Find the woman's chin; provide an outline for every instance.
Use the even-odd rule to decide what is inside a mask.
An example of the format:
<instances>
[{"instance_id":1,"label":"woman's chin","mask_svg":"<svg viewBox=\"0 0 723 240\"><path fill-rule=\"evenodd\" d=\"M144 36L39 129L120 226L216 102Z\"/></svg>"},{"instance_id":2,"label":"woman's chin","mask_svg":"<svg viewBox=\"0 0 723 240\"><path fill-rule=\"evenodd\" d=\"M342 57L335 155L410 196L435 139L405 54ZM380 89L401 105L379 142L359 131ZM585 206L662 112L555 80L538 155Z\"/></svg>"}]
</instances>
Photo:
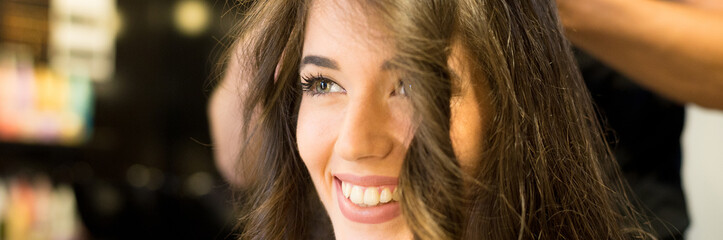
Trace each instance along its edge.
<instances>
[{"instance_id":1,"label":"woman's chin","mask_svg":"<svg viewBox=\"0 0 723 240\"><path fill-rule=\"evenodd\" d=\"M381 223L371 224L354 222L346 218L339 212L337 212L336 216L332 217L333 226L336 239L346 240L349 239L353 240L356 239L372 240L381 239L412 239L412 235L407 226L402 216L395 217L394 219Z\"/></svg>"}]
</instances>

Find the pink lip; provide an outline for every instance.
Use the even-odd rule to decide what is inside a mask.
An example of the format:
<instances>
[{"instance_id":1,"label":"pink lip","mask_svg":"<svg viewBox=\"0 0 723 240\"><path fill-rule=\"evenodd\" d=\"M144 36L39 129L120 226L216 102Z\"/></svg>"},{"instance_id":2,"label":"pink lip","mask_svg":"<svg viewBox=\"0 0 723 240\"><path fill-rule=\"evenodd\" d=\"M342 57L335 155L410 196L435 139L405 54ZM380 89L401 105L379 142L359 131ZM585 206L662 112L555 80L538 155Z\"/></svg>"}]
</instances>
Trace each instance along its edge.
<instances>
[{"instance_id":1,"label":"pink lip","mask_svg":"<svg viewBox=\"0 0 723 240\"><path fill-rule=\"evenodd\" d=\"M341 181L335 177L334 182L339 207L343 215L348 219L355 222L369 224L376 224L385 222L393 219L401 214L400 204L397 202L392 202L372 207L360 207L350 201L352 200L344 198L341 187ZM389 183L384 181L374 183ZM377 184L380 185L392 185L390 184ZM347 181L355 184L353 181ZM368 186L372 184L367 184ZM394 184L396 184L395 180Z\"/></svg>"},{"instance_id":2,"label":"pink lip","mask_svg":"<svg viewBox=\"0 0 723 240\"><path fill-rule=\"evenodd\" d=\"M334 174L335 177L345 182L351 183L355 185L362 186L370 186L393 185L397 185L399 179L395 177L379 176L374 175L366 176L360 176L349 174Z\"/></svg>"}]
</instances>

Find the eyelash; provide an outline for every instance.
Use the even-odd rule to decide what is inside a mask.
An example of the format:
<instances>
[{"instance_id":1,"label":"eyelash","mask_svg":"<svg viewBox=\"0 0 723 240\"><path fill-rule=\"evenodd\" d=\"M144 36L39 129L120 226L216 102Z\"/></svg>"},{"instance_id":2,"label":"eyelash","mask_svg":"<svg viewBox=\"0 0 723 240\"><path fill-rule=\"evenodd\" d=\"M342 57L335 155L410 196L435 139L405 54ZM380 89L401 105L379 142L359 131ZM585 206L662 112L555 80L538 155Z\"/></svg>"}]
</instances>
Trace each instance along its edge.
<instances>
[{"instance_id":1,"label":"eyelash","mask_svg":"<svg viewBox=\"0 0 723 240\"><path fill-rule=\"evenodd\" d=\"M326 77L320 73L315 74L317 75L309 74L305 75L301 77L302 79L301 87L303 92L311 95L312 96L324 95L329 93L317 92L314 88L315 85L322 81L332 84L336 85L343 89L339 84L332 80ZM399 87L405 88L405 92L410 90L406 89L412 87L409 85L405 85L404 80L399 80ZM391 93L392 96L399 94L396 90ZM407 93L402 93L401 96L407 96Z\"/></svg>"},{"instance_id":2,"label":"eyelash","mask_svg":"<svg viewBox=\"0 0 723 240\"><path fill-rule=\"evenodd\" d=\"M398 95L400 96L407 97L408 95L408 93L407 92L411 90L411 85L408 85L410 84L404 82L404 80L400 79L398 83L398 85L392 93L391 95L394 96ZM398 89L399 91L399 92L397 91Z\"/></svg>"},{"instance_id":3,"label":"eyelash","mask_svg":"<svg viewBox=\"0 0 723 240\"><path fill-rule=\"evenodd\" d=\"M313 89L315 85L322 81L339 86L340 87L341 87L339 84L332 80L326 77L320 73L315 74L317 75L309 74L302 76L302 84L301 82L302 91L313 96L328 94L329 93L324 93L318 92L314 89Z\"/></svg>"}]
</instances>

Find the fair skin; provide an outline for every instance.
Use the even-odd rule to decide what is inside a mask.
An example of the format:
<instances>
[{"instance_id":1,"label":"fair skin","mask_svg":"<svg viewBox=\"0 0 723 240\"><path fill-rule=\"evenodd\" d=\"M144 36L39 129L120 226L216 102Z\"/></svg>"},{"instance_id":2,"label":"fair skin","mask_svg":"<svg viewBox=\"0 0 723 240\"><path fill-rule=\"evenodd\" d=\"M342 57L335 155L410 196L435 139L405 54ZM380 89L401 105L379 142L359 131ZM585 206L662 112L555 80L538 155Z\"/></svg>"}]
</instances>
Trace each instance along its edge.
<instances>
[{"instance_id":1,"label":"fair skin","mask_svg":"<svg viewBox=\"0 0 723 240\"><path fill-rule=\"evenodd\" d=\"M573 44L589 53L648 89L678 102L697 104L704 107L723 109L723 43L723 2L716 0L689 0L667 1L639 0L557 0L561 19L567 35Z\"/></svg>"},{"instance_id":2,"label":"fair skin","mask_svg":"<svg viewBox=\"0 0 723 240\"><path fill-rule=\"evenodd\" d=\"M723 70L723 29L723 2L716 0L683 0L673 1L633 0L557 0L560 16L567 35L574 44L640 84L659 94L680 102L693 103L706 107L723 109ZM251 74L243 71L247 67L239 65L238 59L245 56L233 55L229 62L226 73L211 97L209 104L209 116L214 147L214 156L220 172L233 186L243 186L245 181L236 174L239 169L236 164L241 145L240 127L242 94Z\"/></svg>"},{"instance_id":3,"label":"fair skin","mask_svg":"<svg viewBox=\"0 0 723 240\"><path fill-rule=\"evenodd\" d=\"M241 175L236 173L239 170L236 165L242 141L241 134L243 124L240 120L242 119L242 94L240 93L245 92L247 79L243 77L250 75L244 73L242 67L237 58L240 51L237 50L228 61L225 74L219 84L215 89L209 101L208 113L213 143L214 160L221 174L231 185L236 187L243 186L244 181L241 177Z\"/></svg>"},{"instance_id":4,"label":"fair skin","mask_svg":"<svg viewBox=\"0 0 723 240\"><path fill-rule=\"evenodd\" d=\"M348 3L319 0L312 4L307 21L300 74L302 84L307 84L300 105L296 133L299 153L307 167L320 199L329 215L337 239L412 239L412 234L399 210L398 202L393 199L384 202L384 188L393 193L408 146L414 132L411 104L405 92L410 90L400 82L398 70L387 68L385 63L394 57L393 47L383 33L375 28L360 11L349 11L353 7ZM479 133L483 132L486 105L480 89L487 89L471 81L471 69L463 59L459 45L455 45L449 63L452 71L461 78L457 80L459 92L452 100L451 136L455 153L464 170L469 171L480 158L482 145ZM349 185L349 191L343 190Z\"/></svg>"}]
</instances>

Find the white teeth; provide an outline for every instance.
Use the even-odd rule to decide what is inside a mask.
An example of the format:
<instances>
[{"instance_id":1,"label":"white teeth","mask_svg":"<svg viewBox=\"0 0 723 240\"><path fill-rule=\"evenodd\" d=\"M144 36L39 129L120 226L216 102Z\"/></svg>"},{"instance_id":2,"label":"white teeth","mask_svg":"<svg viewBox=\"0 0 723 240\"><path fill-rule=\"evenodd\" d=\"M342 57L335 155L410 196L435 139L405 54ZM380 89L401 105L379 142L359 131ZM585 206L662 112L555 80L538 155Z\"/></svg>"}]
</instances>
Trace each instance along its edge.
<instances>
[{"instance_id":1,"label":"white teeth","mask_svg":"<svg viewBox=\"0 0 723 240\"><path fill-rule=\"evenodd\" d=\"M374 206L378 204L379 202L379 198L380 198L378 189L375 187L367 187L364 194L364 204L368 205L369 206Z\"/></svg>"},{"instance_id":2,"label":"white teeth","mask_svg":"<svg viewBox=\"0 0 723 240\"><path fill-rule=\"evenodd\" d=\"M392 194L388 188L384 188L381 192L381 193L379 197L379 201L382 203L386 203L392 200Z\"/></svg>"},{"instance_id":3,"label":"white teeth","mask_svg":"<svg viewBox=\"0 0 723 240\"><path fill-rule=\"evenodd\" d=\"M351 201L356 204L361 204L365 201L363 201L364 193L362 188L358 186L353 186L351 191L350 198Z\"/></svg>"},{"instance_id":4,"label":"white teeth","mask_svg":"<svg viewBox=\"0 0 723 240\"><path fill-rule=\"evenodd\" d=\"M344 197L349 198L349 197L351 193L351 188L352 188L351 184L344 182L342 182L342 190Z\"/></svg>"},{"instance_id":5,"label":"white teeth","mask_svg":"<svg viewBox=\"0 0 723 240\"><path fill-rule=\"evenodd\" d=\"M394 201L398 201L399 197L399 194L396 187L393 192L387 187L366 187L358 186L342 181L341 184L341 190L344 197L350 199L352 203L362 207L369 207Z\"/></svg>"},{"instance_id":6,"label":"white teeth","mask_svg":"<svg viewBox=\"0 0 723 240\"><path fill-rule=\"evenodd\" d=\"M395 201L399 201L401 197L399 192L398 189L399 188L395 188L392 195L393 195L392 198Z\"/></svg>"}]
</instances>

